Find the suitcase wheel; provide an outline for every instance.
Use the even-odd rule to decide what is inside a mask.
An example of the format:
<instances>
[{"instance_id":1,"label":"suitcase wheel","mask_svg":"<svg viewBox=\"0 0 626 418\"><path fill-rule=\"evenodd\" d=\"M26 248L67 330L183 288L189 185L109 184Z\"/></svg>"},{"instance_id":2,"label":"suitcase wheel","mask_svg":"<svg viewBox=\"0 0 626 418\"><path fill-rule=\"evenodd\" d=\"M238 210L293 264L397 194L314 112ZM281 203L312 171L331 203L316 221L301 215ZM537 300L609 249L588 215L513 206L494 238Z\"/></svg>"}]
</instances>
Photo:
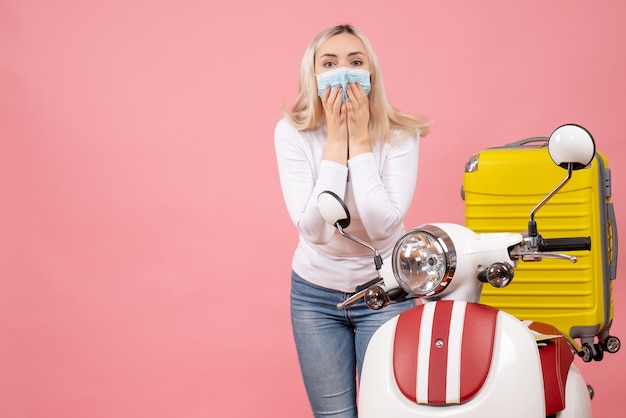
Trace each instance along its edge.
<instances>
[{"instance_id":1,"label":"suitcase wheel","mask_svg":"<svg viewBox=\"0 0 626 418\"><path fill-rule=\"evenodd\" d=\"M607 336L602 343L603 347L607 352L611 353L615 353L620 350L621 346L621 342L619 338L614 336Z\"/></svg>"},{"instance_id":2,"label":"suitcase wheel","mask_svg":"<svg viewBox=\"0 0 626 418\"><path fill-rule=\"evenodd\" d=\"M603 357L604 350L600 344L594 344L584 343L581 348L581 351L578 353L584 362L590 362L593 360L598 361L602 361Z\"/></svg>"},{"instance_id":3,"label":"suitcase wheel","mask_svg":"<svg viewBox=\"0 0 626 418\"><path fill-rule=\"evenodd\" d=\"M584 362L591 362L593 358L593 348L588 343L584 343L581 348L581 351L578 353Z\"/></svg>"},{"instance_id":4,"label":"suitcase wheel","mask_svg":"<svg viewBox=\"0 0 626 418\"><path fill-rule=\"evenodd\" d=\"M595 355L594 355L593 359L596 361L600 361L603 359L604 351L603 347L599 344L594 344Z\"/></svg>"}]
</instances>

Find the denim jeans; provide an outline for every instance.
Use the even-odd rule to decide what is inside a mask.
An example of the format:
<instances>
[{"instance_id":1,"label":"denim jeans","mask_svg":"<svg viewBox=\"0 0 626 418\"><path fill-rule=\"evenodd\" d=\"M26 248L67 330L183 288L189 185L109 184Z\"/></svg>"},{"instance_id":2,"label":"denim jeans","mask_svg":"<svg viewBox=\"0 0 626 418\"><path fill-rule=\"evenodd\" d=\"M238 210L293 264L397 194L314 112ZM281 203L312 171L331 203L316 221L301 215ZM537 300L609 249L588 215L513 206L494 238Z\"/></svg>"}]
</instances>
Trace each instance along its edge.
<instances>
[{"instance_id":1,"label":"denim jeans","mask_svg":"<svg viewBox=\"0 0 626 418\"><path fill-rule=\"evenodd\" d=\"M335 306L351 294L320 287L309 282L292 272L291 305L291 313L293 333L305 387L315 418L357 418L356 396L357 392L357 368L360 374L366 349L372 335L382 324L415 304L413 300L392 303L381 311L375 311L368 308L362 300L343 310L338 310Z\"/></svg>"}]
</instances>

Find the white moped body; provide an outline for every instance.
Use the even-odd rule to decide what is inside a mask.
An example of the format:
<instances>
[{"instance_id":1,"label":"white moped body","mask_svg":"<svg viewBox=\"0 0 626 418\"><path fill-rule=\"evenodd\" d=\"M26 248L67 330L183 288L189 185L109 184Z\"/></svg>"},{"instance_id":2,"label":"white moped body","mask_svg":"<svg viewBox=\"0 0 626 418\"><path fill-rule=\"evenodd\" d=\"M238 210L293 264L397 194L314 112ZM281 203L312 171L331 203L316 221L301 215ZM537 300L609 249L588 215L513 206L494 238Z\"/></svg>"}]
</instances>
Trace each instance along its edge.
<instances>
[{"instance_id":1,"label":"white moped body","mask_svg":"<svg viewBox=\"0 0 626 418\"><path fill-rule=\"evenodd\" d=\"M383 262L376 248L346 232L351 218L344 202L332 192L322 192L318 199L321 216L344 236L371 249L379 275L372 285L357 292L336 307L341 309L363 298L370 309L383 309L392 299L392 292L401 288L406 294L420 297L423 303L397 316L382 326L373 336L368 346L360 378L358 409L360 418L421 418L444 417L483 418L497 417L518 418L588 418L592 416L590 389L573 363L574 355L567 339L551 325L524 322L495 308L479 304L483 283L487 282L496 287L505 287L512 281L514 270L520 260L532 262L547 258L557 258L575 262L577 258L553 251L589 250L587 237L545 239L539 235L533 214L568 182L573 171L588 166L596 150L593 139L587 131L576 125L564 125L553 132L548 145L554 163L568 169L567 177L532 210L526 233L476 233L461 225L446 223L422 225L408 232L396 242L392 256Z\"/></svg>"},{"instance_id":2,"label":"white moped body","mask_svg":"<svg viewBox=\"0 0 626 418\"><path fill-rule=\"evenodd\" d=\"M463 317L468 303L455 301L449 328L444 326L443 332L432 328L441 322L435 309L438 302L430 302L412 309L422 310L420 323L415 325L413 331L406 327L398 329L398 321L404 315L411 315L410 311L387 322L375 333L368 347L363 367L359 395L359 418L387 417L402 418L456 417L473 418L499 417L520 418L546 417L546 405L542 369L535 337L523 322L501 311L495 313L495 327L492 340L489 332L473 332L490 325L477 323L478 317ZM565 400L566 408L555 416L562 418L575 418L591 417L591 406L587 386L578 370L572 363L567 374ZM473 358L472 353L492 351L488 364ZM464 321L474 321L472 335L464 333ZM401 353L395 349L400 340L404 340ZM438 350L445 351L445 357L432 354ZM416 357L407 361L407 355ZM406 348L413 343L415 348ZM398 370L399 367L413 370Z\"/></svg>"},{"instance_id":3,"label":"white moped body","mask_svg":"<svg viewBox=\"0 0 626 418\"><path fill-rule=\"evenodd\" d=\"M398 418L414 418L445 417L484 418L505 416L509 418L545 418L548 412L553 415L556 404L565 402L565 409L559 410L556 416L562 418L591 418L590 395L586 384L573 364L569 346L560 348L566 350L562 364L548 363L551 369L562 369L549 378L558 384L544 386L544 374L536 333L531 330L528 324L502 311L478 304L483 283L475 279L476 266L487 266L497 261L511 261L507 249L524 239L518 233L477 234L461 225L441 223L428 225L433 230L445 231L456 251L456 274L437 298L423 298L424 303L401 314L383 325L373 336L368 346L360 379L359 418L389 417ZM381 270L386 281L395 286L396 280L389 270L389 259ZM569 344L562 336L546 335L547 340L561 338L560 344Z\"/></svg>"}]
</instances>

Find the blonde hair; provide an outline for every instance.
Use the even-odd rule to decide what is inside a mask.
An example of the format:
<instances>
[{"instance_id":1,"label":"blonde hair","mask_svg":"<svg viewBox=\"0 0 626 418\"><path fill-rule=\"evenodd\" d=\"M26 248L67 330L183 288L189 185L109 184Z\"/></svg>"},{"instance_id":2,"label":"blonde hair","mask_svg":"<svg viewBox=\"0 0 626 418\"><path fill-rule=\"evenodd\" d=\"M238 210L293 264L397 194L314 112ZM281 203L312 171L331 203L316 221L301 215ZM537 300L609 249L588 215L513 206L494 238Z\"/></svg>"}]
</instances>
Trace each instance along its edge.
<instances>
[{"instance_id":1,"label":"blonde hair","mask_svg":"<svg viewBox=\"0 0 626 418\"><path fill-rule=\"evenodd\" d=\"M371 90L369 94L370 119L369 128L371 137L387 141L397 130L409 134L413 134L418 130L421 136L427 135L432 121L421 115L407 113L399 110L391 105L386 95L380 71L378 59L373 50L369 41L358 29L351 25L339 25L322 30L308 46L302 59L299 80L299 90L294 104L291 108L283 107L283 114L297 129L304 130L312 128L318 125L322 119L324 111L317 93L317 84L314 71L315 65L315 55L319 47L328 39L338 34L347 33L355 36L361 40L369 60L369 67L371 82Z\"/></svg>"}]
</instances>

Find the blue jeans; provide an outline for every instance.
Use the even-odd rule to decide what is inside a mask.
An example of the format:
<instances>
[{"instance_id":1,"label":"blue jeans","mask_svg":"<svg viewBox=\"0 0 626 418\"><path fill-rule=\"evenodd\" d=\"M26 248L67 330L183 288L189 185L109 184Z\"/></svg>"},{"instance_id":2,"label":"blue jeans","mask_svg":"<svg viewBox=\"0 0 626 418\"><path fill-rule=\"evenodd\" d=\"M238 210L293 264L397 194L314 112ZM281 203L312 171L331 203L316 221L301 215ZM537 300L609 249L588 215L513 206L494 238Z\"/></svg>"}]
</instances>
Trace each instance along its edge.
<instances>
[{"instance_id":1,"label":"blue jeans","mask_svg":"<svg viewBox=\"0 0 626 418\"><path fill-rule=\"evenodd\" d=\"M357 368L360 374L366 349L374 332L384 323L415 304L413 300L392 303L381 311L375 311L368 308L362 300L343 310L338 310L335 305L347 298L350 294L321 287L309 282L292 272L291 305L291 313L293 333L303 378L314 417L357 418L356 400L357 386L356 378Z\"/></svg>"}]
</instances>

